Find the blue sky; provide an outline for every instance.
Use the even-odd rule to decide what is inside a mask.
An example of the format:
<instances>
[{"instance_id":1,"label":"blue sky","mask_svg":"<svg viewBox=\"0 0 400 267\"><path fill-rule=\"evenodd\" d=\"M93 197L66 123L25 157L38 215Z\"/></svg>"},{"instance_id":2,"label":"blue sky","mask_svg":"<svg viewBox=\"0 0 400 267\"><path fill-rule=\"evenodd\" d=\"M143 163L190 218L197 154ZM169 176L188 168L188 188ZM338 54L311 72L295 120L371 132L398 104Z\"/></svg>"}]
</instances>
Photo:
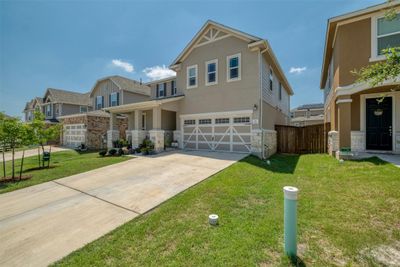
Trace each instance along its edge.
<instances>
[{"instance_id":1,"label":"blue sky","mask_svg":"<svg viewBox=\"0 0 400 267\"><path fill-rule=\"evenodd\" d=\"M290 104L292 108L305 103L322 102L322 93L318 90L326 24L328 18L379 3L384 1L362 0L327 1L322 0L270 1L4 1L0 1L0 110L12 115L20 116L26 102L36 96L43 96L45 89L49 87L84 92L89 91L97 79L106 76L116 74L135 79L148 80L152 77L165 74L161 66L170 64L205 22L210 19L252 34L268 39L295 92ZM299 68L297 72L290 73L290 68Z\"/></svg>"}]
</instances>

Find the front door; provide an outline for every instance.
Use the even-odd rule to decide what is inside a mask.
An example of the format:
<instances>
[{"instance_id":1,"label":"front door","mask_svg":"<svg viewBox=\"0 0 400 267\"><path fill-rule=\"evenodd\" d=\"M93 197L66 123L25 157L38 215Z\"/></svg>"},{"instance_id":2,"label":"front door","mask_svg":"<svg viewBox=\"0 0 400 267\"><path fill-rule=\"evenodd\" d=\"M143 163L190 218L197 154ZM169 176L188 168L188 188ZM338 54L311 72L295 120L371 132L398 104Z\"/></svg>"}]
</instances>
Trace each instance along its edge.
<instances>
[{"instance_id":1,"label":"front door","mask_svg":"<svg viewBox=\"0 0 400 267\"><path fill-rule=\"evenodd\" d=\"M392 97L385 97L383 98L372 98L366 99L366 150L384 150L388 151L392 150Z\"/></svg>"}]
</instances>

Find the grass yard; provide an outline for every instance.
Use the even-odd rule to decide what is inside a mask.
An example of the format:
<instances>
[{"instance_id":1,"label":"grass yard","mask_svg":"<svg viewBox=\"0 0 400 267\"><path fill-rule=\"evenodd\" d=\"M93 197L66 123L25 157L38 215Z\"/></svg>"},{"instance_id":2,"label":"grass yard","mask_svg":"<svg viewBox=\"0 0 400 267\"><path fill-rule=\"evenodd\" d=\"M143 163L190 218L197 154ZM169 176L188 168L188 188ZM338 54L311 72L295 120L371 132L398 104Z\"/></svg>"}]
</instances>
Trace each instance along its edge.
<instances>
[{"instance_id":1,"label":"grass yard","mask_svg":"<svg viewBox=\"0 0 400 267\"><path fill-rule=\"evenodd\" d=\"M80 173L130 159L129 157L99 157L98 152L79 153L73 150L69 151L55 152L51 154L51 164L49 169L34 170L38 167L38 160L37 156L25 158L24 163L24 170L23 175L33 175L32 179L9 183L0 183L0 194L41 183L60 178ZM7 175L11 175L11 161L6 161L6 165ZM17 172L19 176L19 173L20 160L16 160ZM0 164L0 175L3 176L3 166L1 161Z\"/></svg>"},{"instance_id":2,"label":"grass yard","mask_svg":"<svg viewBox=\"0 0 400 267\"><path fill-rule=\"evenodd\" d=\"M255 157L248 157L192 188L178 195L150 212L131 221L68 256L55 264L62 266L257 266L287 266L292 264L283 254L283 196L282 187L286 185L296 186L300 189L298 234L299 266L327 266L360 265L364 266L382 264L381 260L389 257L385 254L393 250L395 254L400 252L400 169L375 158L358 162L347 161L341 164L333 158L326 155L308 155L300 156L276 155L271 160L271 167ZM220 225L216 227L208 226L208 216L211 212L220 215Z\"/></svg>"}]
</instances>

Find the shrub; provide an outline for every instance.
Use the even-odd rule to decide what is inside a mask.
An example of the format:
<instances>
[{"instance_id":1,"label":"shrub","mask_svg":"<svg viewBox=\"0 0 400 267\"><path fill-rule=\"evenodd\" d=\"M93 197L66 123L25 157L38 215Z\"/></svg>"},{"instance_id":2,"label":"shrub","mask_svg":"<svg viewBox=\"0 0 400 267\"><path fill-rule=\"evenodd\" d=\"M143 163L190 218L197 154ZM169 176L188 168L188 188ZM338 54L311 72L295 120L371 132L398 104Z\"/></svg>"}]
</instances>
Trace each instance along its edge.
<instances>
[{"instance_id":1,"label":"shrub","mask_svg":"<svg viewBox=\"0 0 400 267\"><path fill-rule=\"evenodd\" d=\"M118 151L117 155L122 156L120 155L124 155L124 152L122 148L119 148Z\"/></svg>"},{"instance_id":2,"label":"shrub","mask_svg":"<svg viewBox=\"0 0 400 267\"><path fill-rule=\"evenodd\" d=\"M118 151L114 148L113 148L108 151L109 155L114 156L117 152Z\"/></svg>"},{"instance_id":3,"label":"shrub","mask_svg":"<svg viewBox=\"0 0 400 267\"><path fill-rule=\"evenodd\" d=\"M103 157L107 154L107 150L101 150L99 153L99 155Z\"/></svg>"}]
</instances>

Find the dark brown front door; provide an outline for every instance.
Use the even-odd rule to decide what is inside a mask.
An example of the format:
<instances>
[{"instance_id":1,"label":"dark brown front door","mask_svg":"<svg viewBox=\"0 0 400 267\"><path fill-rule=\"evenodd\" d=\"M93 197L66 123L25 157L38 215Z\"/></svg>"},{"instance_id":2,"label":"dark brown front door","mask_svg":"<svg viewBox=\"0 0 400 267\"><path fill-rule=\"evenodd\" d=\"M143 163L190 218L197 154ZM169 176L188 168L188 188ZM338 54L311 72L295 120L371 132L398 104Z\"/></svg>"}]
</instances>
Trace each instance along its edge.
<instances>
[{"instance_id":1,"label":"dark brown front door","mask_svg":"<svg viewBox=\"0 0 400 267\"><path fill-rule=\"evenodd\" d=\"M374 98L366 99L366 150L392 150L392 97L385 97L383 98Z\"/></svg>"}]
</instances>

